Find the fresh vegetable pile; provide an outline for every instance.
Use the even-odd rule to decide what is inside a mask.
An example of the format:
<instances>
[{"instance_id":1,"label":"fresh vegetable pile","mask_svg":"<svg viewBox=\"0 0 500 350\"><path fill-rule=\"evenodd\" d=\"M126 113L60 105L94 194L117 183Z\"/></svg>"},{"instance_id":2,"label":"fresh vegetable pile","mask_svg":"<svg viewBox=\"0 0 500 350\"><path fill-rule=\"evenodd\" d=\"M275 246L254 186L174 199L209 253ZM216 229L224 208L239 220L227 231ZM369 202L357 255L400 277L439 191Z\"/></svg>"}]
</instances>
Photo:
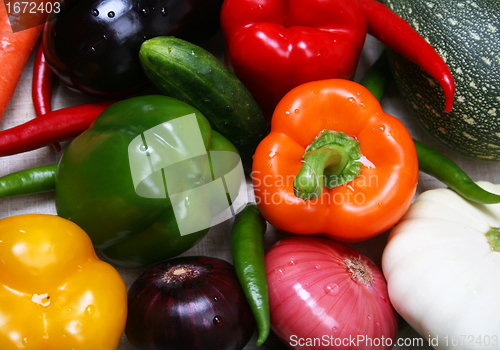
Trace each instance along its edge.
<instances>
[{"instance_id":1,"label":"fresh vegetable pile","mask_svg":"<svg viewBox=\"0 0 500 350\"><path fill-rule=\"evenodd\" d=\"M3 286L0 301L1 349L191 349L195 350L290 349L386 349L415 348L497 349L500 345L500 307L493 288L500 280L495 267L500 262L500 194L497 164L464 159L451 151L435 147L413 121L426 111L440 117L438 132L445 135L456 133L456 116L469 121L468 140L480 139L478 132L499 133L470 109L463 113L463 106L480 103L462 92L463 82L446 44L439 46L421 34L420 11L371 0L298 1L294 0L146 0L62 1L61 13L43 26L5 35L6 91L0 89L6 112L0 127L0 223L0 256ZM409 84L403 62L413 62L426 78L418 87L436 89L412 103L406 90L390 88ZM478 3L457 4L457 8L473 6L478 19L491 18L490 32L500 16L497 6ZM375 53L364 43L368 33L383 53L375 60L365 55ZM483 143L463 143L469 155L485 154ZM496 87L485 77L475 76L475 86L489 87L494 98ZM452 23L437 13L427 30ZM442 0L434 0L421 6L441 10ZM500 108L498 101L488 98L488 113ZM9 45L18 45L16 60L9 58ZM475 65L466 59L460 63L461 72ZM409 102L409 109L392 107L401 101ZM480 182L473 170L487 171ZM366 61L375 61L368 71Z\"/></svg>"}]
</instances>

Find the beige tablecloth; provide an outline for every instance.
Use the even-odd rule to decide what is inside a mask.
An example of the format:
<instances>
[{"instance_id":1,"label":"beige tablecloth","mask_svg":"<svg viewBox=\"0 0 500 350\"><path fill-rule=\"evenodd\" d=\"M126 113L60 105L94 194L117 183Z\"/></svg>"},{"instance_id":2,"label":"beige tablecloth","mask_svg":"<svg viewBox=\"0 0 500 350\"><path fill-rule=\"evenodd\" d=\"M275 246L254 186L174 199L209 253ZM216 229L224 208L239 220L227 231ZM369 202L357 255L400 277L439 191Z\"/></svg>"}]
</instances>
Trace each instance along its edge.
<instances>
[{"instance_id":1,"label":"beige tablecloth","mask_svg":"<svg viewBox=\"0 0 500 350\"><path fill-rule=\"evenodd\" d=\"M433 146L455 160L475 180L483 180L500 183L500 162L484 162L472 160L458 155L444 148L425 134L410 116L395 87L391 85L382 104L385 111L401 120L409 130L413 137ZM0 130L10 128L27 121L35 117L31 97L31 78L34 54L32 56L20 80L16 91L0 124ZM16 215L31 213L38 213L55 214L54 197L52 192L0 200L0 218ZM230 247L230 231L233 220L229 220L212 228L201 242L183 255L205 255L218 257L231 262ZM13 156L0 158L0 176L19 170L39 165L54 163L59 160L61 153L57 153L50 145L40 149ZM72 106L91 101L92 99L69 90L63 84L58 84L54 92L53 109ZM360 61L355 80L358 81L378 56L382 49L381 44L370 36L368 36ZM380 263L381 252L387 237L387 233L369 241L352 245L369 256L376 262ZM418 189L418 193L432 188L445 187L442 183L424 174L420 174ZM131 284L142 270L138 269L126 269L117 267L127 285ZM269 226L265 239L266 247L271 245L282 235ZM400 330L399 336L409 341L419 336L407 326ZM119 350L133 350L124 336ZM244 349L260 349L255 344L255 336ZM416 349L416 347L395 347L395 349ZM427 345L417 349L431 349Z\"/></svg>"}]
</instances>

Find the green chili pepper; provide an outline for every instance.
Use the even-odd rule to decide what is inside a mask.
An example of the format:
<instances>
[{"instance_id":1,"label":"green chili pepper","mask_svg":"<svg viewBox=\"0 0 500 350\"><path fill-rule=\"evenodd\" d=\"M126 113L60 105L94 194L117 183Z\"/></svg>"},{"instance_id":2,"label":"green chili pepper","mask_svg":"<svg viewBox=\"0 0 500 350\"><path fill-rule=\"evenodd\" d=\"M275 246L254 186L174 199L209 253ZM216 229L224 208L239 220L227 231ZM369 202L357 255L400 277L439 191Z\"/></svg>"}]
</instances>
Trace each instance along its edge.
<instances>
[{"instance_id":1,"label":"green chili pepper","mask_svg":"<svg viewBox=\"0 0 500 350\"><path fill-rule=\"evenodd\" d=\"M434 177L465 198L471 201L484 204L489 204L500 203L500 195L489 192L485 190L478 185L453 161L433 148L417 140L413 140L417 151L419 166L419 170ZM383 99L386 88L391 81L392 77L389 62L384 51L366 74L360 83L364 86L380 101Z\"/></svg>"},{"instance_id":2,"label":"green chili pepper","mask_svg":"<svg viewBox=\"0 0 500 350\"><path fill-rule=\"evenodd\" d=\"M19 171L0 177L0 198L5 198L51 191L55 191L55 182L57 167L57 163L55 164L43 165Z\"/></svg>"},{"instance_id":3,"label":"green chili pepper","mask_svg":"<svg viewBox=\"0 0 500 350\"><path fill-rule=\"evenodd\" d=\"M372 66L369 69L361 81L360 84L367 88L379 102L383 99L387 87L392 80L392 76L389 63L386 52L384 50L382 53Z\"/></svg>"},{"instance_id":4,"label":"green chili pepper","mask_svg":"<svg viewBox=\"0 0 500 350\"><path fill-rule=\"evenodd\" d=\"M265 234L267 224L255 203L248 203L236 216L232 230L231 237L231 248L234 264L238 277L257 323L259 334L257 341L258 346L262 345L267 338L270 332L270 316L268 287L264 257L263 235Z\"/></svg>"},{"instance_id":5,"label":"green chili pepper","mask_svg":"<svg viewBox=\"0 0 500 350\"><path fill-rule=\"evenodd\" d=\"M485 190L478 185L453 161L433 148L414 139L417 152L420 170L434 177L442 182L468 200L484 204L492 204L500 202L500 195L489 192Z\"/></svg>"}]
</instances>

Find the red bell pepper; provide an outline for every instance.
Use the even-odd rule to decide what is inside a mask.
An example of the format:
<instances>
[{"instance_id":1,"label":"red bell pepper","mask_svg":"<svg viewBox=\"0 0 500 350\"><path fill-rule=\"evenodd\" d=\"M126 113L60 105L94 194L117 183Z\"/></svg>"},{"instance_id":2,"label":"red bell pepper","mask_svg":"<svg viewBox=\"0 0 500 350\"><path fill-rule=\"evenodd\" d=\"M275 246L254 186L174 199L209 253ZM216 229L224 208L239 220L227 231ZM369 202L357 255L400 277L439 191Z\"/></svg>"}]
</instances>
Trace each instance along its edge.
<instances>
[{"instance_id":1,"label":"red bell pepper","mask_svg":"<svg viewBox=\"0 0 500 350\"><path fill-rule=\"evenodd\" d=\"M397 51L418 64L440 83L445 93L447 112L451 109L454 91L454 82L450 71L439 55L409 24L384 5L372 0L225 0L221 11L221 25L227 49L228 63L239 78L251 92L269 121L274 110L280 99L293 88L305 82L333 78L353 79L367 32L371 34L392 49Z\"/></svg>"}]
</instances>

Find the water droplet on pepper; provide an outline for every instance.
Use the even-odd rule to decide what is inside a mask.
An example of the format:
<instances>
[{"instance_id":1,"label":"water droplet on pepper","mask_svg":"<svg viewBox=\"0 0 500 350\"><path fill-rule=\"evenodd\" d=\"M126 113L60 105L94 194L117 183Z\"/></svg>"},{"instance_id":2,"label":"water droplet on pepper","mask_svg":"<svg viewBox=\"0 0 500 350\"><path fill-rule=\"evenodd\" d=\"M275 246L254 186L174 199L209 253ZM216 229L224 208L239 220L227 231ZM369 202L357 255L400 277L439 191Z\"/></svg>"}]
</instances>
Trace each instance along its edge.
<instances>
[{"instance_id":1,"label":"water droplet on pepper","mask_svg":"<svg viewBox=\"0 0 500 350\"><path fill-rule=\"evenodd\" d=\"M88 305L86 309L85 310L85 314L88 316L93 316L95 313L95 309L96 309L94 305Z\"/></svg>"},{"instance_id":2,"label":"water droplet on pepper","mask_svg":"<svg viewBox=\"0 0 500 350\"><path fill-rule=\"evenodd\" d=\"M213 320L214 325L217 326L221 326L222 324L222 318L219 316L215 316Z\"/></svg>"}]
</instances>

